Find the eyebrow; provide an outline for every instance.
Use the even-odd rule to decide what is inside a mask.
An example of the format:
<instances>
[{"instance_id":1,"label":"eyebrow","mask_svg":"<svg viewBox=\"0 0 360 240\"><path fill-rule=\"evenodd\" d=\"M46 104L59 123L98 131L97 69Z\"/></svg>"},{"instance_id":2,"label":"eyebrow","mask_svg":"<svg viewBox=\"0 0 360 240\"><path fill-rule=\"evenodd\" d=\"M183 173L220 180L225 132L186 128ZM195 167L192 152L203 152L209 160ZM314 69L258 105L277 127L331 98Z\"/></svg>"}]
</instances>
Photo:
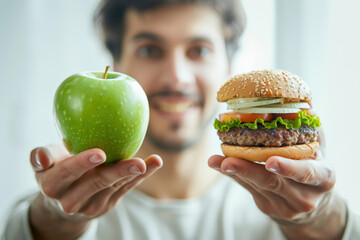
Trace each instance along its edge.
<instances>
[{"instance_id":1,"label":"eyebrow","mask_svg":"<svg viewBox=\"0 0 360 240\"><path fill-rule=\"evenodd\" d=\"M153 33L147 32L143 32L136 34L132 39L132 41L137 42L135 41L142 40L149 40L162 43L163 41L164 43L164 39L157 35ZM192 38L191 38L187 41L190 43L202 42L204 41L213 44L213 41L209 38L205 36L200 36Z\"/></svg>"},{"instance_id":2,"label":"eyebrow","mask_svg":"<svg viewBox=\"0 0 360 240\"><path fill-rule=\"evenodd\" d=\"M132 39L132 41L145 40L150 40L158 42L163 42L163 39L157 35L152 33L144 32L140 33L139 33L135 35Z\"/></svg>"},{"instance_id":3,"label":"eyebrow","mask_svg":"<svg viewBox=\"0 0 360 240\"><path fill-rule=\"evenodd\" d=\"M213 44L213 40L210 39L210 38L202 36L198 36L200 37L196 37L189 39L190 44L191 43L202 42L207 42Z\"/></svg>"}]
</instances>

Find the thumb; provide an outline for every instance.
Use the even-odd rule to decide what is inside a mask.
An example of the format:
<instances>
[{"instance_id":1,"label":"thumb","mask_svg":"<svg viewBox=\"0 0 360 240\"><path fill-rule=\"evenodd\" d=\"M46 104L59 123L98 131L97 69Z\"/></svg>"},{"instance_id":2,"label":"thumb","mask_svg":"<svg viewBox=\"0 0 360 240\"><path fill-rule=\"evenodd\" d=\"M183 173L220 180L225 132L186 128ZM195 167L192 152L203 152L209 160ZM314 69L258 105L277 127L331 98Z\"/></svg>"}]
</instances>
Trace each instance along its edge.
<instances>
[{"instance_id":1,"label":"thumb","mask_svg":"<svg viewBox=\"0 0 360 240\"><path fill-rule=\"evenodd\" d=\"M48 169L52 167L55 163L56 162L69 156L70 156L69 152L61 145L49 145L47 146L39 147L32 150L30 154L30 162L34 171L38 172L39 171L43 171Z\"/></svg>"},{"instance_id":2,"label":"thumb","mask_svg":"<svg viewBox=\"0 0 360 240\"><path fill-rule=\"evenodd\" d=\"M51 167L52 165L52 163L49 150L45 147L39 147L32 150L30 156L30 161L33 168L36 172L45 170Z\"/></svg>"}]
</instances>

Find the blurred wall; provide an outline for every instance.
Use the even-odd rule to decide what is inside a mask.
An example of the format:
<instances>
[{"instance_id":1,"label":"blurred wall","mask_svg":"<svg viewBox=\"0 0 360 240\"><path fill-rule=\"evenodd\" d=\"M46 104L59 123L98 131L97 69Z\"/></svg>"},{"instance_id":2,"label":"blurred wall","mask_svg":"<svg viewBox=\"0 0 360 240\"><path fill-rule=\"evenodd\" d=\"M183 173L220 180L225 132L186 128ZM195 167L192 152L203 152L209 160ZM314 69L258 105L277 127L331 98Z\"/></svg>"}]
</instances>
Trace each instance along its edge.
<instances>
[{"instance_id":1,"label":"blurred wall","mask_svg":"<svg viewBox=\"0 0 360 240\"><path fill-rule=\"evenodd\" d=\"M326 40L324 43L324 62L320 71L321 75L320 80L316 82L316 88L321 89L320 94L319 108L325 120L324 127L326 131L328 147L328 154L332 161L337 172L337 187L342 195L347 199L352 209L360 215L360 193L357 183L360 182L360 176L359 172L360 166L360 150L359 143L360 129L357 125L360 118L359 104L360 88L360 74L359 70L360 62L359 58L360 54L360 17L359 13L360 5L359 1L346 0L340 1L332 0L329 10L329 19L326 26Z\"/></svg>"},{"instance_id":2,"label":"blurred wall","mask_svg":"<svg viewBox=\"0 0 360 240\"><path fill-rule=\"evenodd\" d=\"M358 12L360 5L360 1L345 0L341 1L331 0L291 0L276 0L276 53L274 65L278 68L287 69L303 77L313 90L313 104L322 120L322 127L325 133L326 147L326 158L333 166L337 174L336 188L356 213L360 215L360 192L355 184L360 181L360 176L359 172L360 164L358 140L360 135L360 128L356 125L360 115L358 110L360 82L359 62L360 50L360 16Z\"/></svg>"}]
</instances>

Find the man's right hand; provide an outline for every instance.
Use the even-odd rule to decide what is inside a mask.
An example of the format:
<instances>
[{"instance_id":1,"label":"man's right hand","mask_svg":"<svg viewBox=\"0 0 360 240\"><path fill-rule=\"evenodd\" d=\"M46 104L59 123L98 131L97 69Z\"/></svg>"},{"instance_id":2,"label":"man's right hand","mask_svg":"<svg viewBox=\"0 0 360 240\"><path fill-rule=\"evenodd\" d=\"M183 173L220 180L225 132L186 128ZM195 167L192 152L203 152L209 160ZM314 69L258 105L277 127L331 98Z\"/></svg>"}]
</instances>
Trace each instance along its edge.
<instances>
[{"instance_id":1,"label":"man's right hand","mask_svg":"<svg viewBox=\"0 0 360 240\"><path fill-rule=\"evenodd\" d=\"M122 196L142 182L145 178L149 176L162 166L162 159L156 155L149 156L145 161L139 158L123 160L111 165L100 165L105 161L106 157L105 153L99 149L91 149L73 156L61 145L42 147L32 150L30 158L36 177L41 189L41 193L36 198L31 205L29 215L30 223L34 239L74 239L80 236L87 228L91 220L111 210Z\"/></svg>"}]
</instances>

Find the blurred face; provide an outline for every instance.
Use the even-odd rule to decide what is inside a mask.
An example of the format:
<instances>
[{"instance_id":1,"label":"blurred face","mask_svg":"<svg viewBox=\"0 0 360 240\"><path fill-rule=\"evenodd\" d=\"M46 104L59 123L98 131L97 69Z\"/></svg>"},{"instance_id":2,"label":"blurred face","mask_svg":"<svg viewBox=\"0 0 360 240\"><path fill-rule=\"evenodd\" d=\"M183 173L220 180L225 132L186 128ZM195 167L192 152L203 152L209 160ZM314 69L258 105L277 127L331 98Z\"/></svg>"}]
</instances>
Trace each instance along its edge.
<instances>
[{"instance_id":1,"label":"blurred face","mask_svg":"<svg viewBox=\"0 0 360 240\"><path fill-rule=\"evenodd\" d=\"M221 20L217 13L207 6L198 4L174 4L143 12L131 10L127 13L124 39L123 43L121 60L115 64L115 70L125 73L137 79L144 89L148 97L150 106L150 121L147 136L147 140L158 147L169 150L181 150L194 144L204 133L205 128L212 120L217 107L216 94L222 81L228 77L228 64L227 60Z\"/></svg>"}]
</instances>

